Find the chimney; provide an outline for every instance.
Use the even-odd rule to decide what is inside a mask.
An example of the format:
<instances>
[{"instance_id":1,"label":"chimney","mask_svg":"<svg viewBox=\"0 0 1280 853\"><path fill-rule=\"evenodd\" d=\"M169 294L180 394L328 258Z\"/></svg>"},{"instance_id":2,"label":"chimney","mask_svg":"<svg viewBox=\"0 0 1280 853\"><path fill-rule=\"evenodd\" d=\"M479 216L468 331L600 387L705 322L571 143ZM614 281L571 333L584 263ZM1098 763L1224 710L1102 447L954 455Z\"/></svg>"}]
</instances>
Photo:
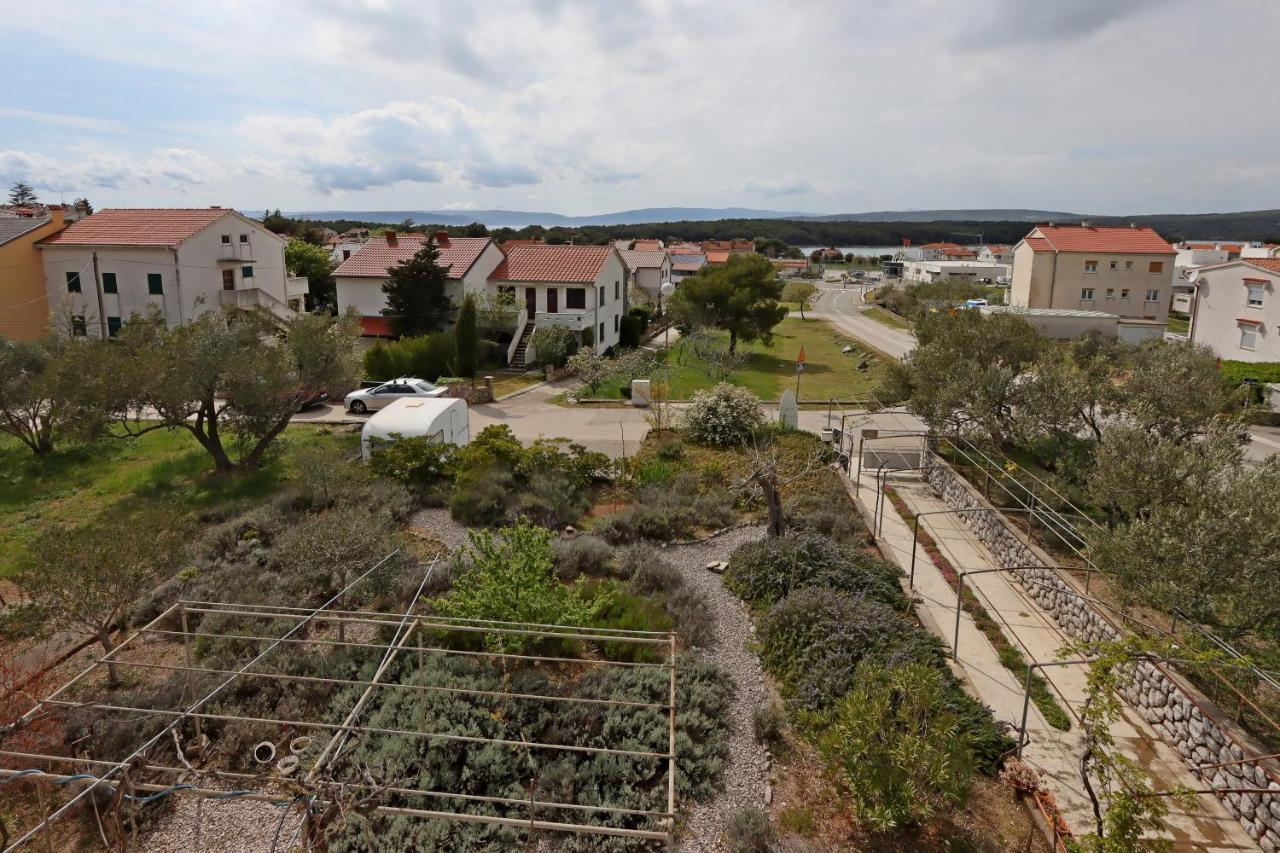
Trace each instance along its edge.
<instances>
[{"instance_id":1,"label":"chimney","mask_svg":"<svg viewBox=\"0 0 1280 853\"><path fill-rule=\"evenodd\" d=\"M1083 227L1090 227L1091 224L1089 219L1084 219L1081 223L1082 228Z\"/></svg>"},{"instance_id":2,"label":"chimney","mask_svg":"<svg viewBox=\"0 0 1280 853\"><path fill-rule=\"evenodd\" d=\"M387 229L384 234L388 246L393 247L398 246L398 237L396 231L391 229Z\"/></svg>"},{"instance_id":3,"label":"chimney","mask_svg":"<svg viewBox=\"0 0 1280 853\"><path fill-rule=\"evenodd\" d=\"M65 215L66 211L62 205L50 205L47 209L49 213L51 224L60 230L65 227Z\"/></svg>"},{"instance_id":4,"label":"chimney","mask_svg":"<svg viewBox=\"0 0 1280 853\"><path fill-rule=\"evenodd\" d=\"M435 239L438 246L442 248L450 246L450 240L448 232L442 230L435 233Z\"/></svg>"}]
</instances>

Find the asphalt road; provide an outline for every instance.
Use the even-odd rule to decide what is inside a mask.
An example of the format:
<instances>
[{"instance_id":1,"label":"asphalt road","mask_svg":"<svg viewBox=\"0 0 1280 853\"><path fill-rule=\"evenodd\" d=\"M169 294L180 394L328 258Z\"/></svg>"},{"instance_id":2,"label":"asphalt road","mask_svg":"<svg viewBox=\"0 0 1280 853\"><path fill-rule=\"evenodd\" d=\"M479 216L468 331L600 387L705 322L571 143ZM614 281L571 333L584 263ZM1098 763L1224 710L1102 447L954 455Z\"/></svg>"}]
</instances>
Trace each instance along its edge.
<instances>
[{"instance_id":1,"label":"asphalt road","mask_svg":"<svg viewBox=\"0 0 1280 853\"><path fill-rule=\"evenodd\" d=\"M846 288L836 285L819 285L819 294L814 298L812 313L825 319L847 334L894 358L901 359L916 345L915 337L908 331L895 329L864 315L866 308L862 300L865 291L872 289L872 285L852 285Z\"/></svg>"}]
</instances>

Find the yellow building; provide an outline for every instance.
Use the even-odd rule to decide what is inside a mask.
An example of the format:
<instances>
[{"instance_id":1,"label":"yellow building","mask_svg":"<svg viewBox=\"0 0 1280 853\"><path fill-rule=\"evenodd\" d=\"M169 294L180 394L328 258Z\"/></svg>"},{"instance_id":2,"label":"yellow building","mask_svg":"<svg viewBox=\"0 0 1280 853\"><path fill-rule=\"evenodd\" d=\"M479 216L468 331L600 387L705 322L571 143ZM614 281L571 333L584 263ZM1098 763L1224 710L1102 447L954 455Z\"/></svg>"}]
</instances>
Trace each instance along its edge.
<instances>
[{"instance_id":1,"label":"yellow building","mask_svg":"<svg viewBox=\"0 0 1280 853\"><path fill-rule=\"evenodd\" d=\"M35 243L64 229L65 210L59 206L50 206L41 213L38 209L31 215L0 215L0 334L15 340L31 340L40 337L49 327L49 310L42 257Z\"/></svg>"}]
</instances>

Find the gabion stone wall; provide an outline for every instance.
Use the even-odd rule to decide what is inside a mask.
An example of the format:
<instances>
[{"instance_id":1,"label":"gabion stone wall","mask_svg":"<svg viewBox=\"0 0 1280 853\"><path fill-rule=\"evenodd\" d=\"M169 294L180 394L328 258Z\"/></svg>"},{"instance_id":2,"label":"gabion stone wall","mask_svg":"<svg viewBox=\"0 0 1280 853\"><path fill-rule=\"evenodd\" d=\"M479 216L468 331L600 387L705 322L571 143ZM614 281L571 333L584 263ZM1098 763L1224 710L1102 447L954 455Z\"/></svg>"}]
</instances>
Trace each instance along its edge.
<instances>
[{"instance_id":1,"label":"gabion stone wall","mask_svg":"<svg viewBox=\"0 0 1280 853\"><path fill-rule=\"evenodd\" d=\"M1240 764L1200 771L1199 766L1243 760L1247 752L1234 738L1201 710L1200 701L1166 672L1162 666L1152 663L1138 664L1133 682L1121 691L1126 701L1183 757L1192 772L1214 788L1266 788L1277 793L1227 793L1217 795L1227 809L1266 853L1280 853L1280 782L1268 775L1259 764ZM937 495L952 509L978 510L958 515L1003 567L1043 565L1045 561L1028 545L1011 524L949 466L934 457L925 469L925 478ZM1089 603L1080 596L1047 564L1044 569L1010 573L1068 635L1090 641L1118 638L1118 630Z\"/></svg>"}]
</instances>

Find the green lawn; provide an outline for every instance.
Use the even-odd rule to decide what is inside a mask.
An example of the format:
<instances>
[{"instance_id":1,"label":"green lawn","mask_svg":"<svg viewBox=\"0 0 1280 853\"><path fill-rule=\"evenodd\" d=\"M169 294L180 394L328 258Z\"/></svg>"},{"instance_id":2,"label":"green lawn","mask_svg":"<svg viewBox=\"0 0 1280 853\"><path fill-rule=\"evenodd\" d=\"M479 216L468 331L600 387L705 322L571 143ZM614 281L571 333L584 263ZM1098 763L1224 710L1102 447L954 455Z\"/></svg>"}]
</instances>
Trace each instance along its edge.
<instances>
[{"instance_id":1,"label":"green lawn","mask_svg":"<svg viewBox=\"0 0 1280 853\"><path fill-rule=\"evenodd\" d=\"M878 306L873 306L866 309L863 314L869 318L893 328L907 330L911 329L911 324L903 318L885 309Z\"/></svg>"},{"instance_id":2,"label":"green lawn","mask_svg":"<svg viewBox=\"0 0 1280 853\"><path fill-rule=\"evenodd\" d=\"M1167 331L1180 334L1187 334L1189 331L1189 319L1170 313L1168 317Z\"/></svg>"},{"instance_id":3,"label":"green lawn","mask_svg":"<svg viewBox=\"0 0 1280 853\"><path fill-rule=\"evenodd\" d=\"M858 342L839 334L826 321L791 317L783 320L776 328L771 345L740 343L739 348L749 353L747 365L734 376L732 381L747 388L765 400L777 400L785 388L796 388L795 359L802 345L806 354L806 367L800 379L800 400L845 400L863 398L874 383L872 374L879 357ZM711 388L716 382L704 367L682 343L676 343L662 356L669 369L670 398L687 400L695 391ZM609 381L601 385L595 397L617 399L621 398L618 381ZM847 345L853 346L853 352L844 355L840 350ZM858 364L866 362L867 367L859 371Z\"/></svg>"},{"instance_id":4,"label":"green lawn","mask_svg":"<svg viewBox=\"0 0 1280 853\"><path fill-rule=\"evenodd\" d=\"M244 509L279 489L294 469L294 455L299 447L320 442L332 447L335 460L358 449L357 435L326 435L321 427L297 425L287 429L280 451L259 471L224 475L213 474L210 458L189 433L159 430L135 439L106 438L89 445L70 447L40 459L15 439L0 435L0 576L10 576L20 567L28 543L43 531L57 524L75 525L93 522L115 525L127 536L130 516L157 504L180 508L193 522L202 515L220 515Z\"/></svg>"}]
</instances>

